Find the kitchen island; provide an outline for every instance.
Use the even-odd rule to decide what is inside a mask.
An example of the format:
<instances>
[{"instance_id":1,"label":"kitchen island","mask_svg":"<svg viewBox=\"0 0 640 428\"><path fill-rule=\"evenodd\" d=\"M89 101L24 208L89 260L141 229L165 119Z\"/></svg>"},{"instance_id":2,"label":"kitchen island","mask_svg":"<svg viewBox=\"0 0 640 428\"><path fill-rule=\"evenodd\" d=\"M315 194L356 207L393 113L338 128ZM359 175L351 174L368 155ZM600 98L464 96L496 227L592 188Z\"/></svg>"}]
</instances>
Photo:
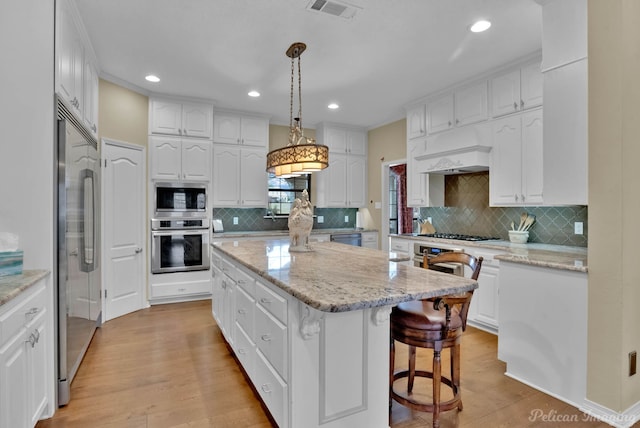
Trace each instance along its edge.
<instances>
[{"instance_id":1,"label":"kitchen island","mask_svg":"<svg viewBox=\"0 0 640 428\"><path fill-rule=\"evenodd\" d=\"M389 314L392 307L400 302L461 292L476 289L477 283L472 280L391 262L386 252L329 242L313 243L313 252L289 254L287 240L264 241L214 242L212 246L212 274L214 278L213 314L227 341L279 427L388 427Z\"/></svg>"}]
</instances>

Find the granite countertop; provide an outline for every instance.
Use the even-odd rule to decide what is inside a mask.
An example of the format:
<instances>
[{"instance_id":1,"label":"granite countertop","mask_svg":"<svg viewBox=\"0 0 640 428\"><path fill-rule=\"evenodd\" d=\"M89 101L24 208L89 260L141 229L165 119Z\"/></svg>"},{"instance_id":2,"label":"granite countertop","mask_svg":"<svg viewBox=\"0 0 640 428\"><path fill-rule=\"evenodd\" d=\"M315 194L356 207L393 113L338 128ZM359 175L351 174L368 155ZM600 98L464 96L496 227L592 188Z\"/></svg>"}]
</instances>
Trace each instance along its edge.
<instances>
[{"instance_id":1,"label":"granite countertop","mask_svg":"<svg viewBox=\"0 0 640 428\"><path fill-rule=\"evenodd\" d=\"M212 234L213 238L233 238L252 237L289 236L289 230L266 230L264 231L250 231L228 232L215 232ZM314 229L311 231L311 235L348 233L365 232L377 232L377 229L366 229L342 228L340 229Z\"/></svg>"},{"instance_id":2,"label":"granite countertop","mask_svg":"<svg viewBox=\"0 0 640 428\"><path fill-rule=\"evenodd\" d=\"M467 241L448 239L424 237L411 234L403 234L399 235L389 235L391 236L423 242L436 242L442 244L448 244L466 247L473 247L504 251L504 254L499 254L494 257L497 259L517 263L533 265L543 267L582 272L588 272L587 255L587 248L570 246L553 245L537 243L515 244L505 240Z\"/></svg>"},{"instance_id":3,"label":"granite countertop","mask_svg":"<svg viewBox=\"0 0 640 428\"><path fill-rule=\"evenodd\" d=\"M466 278L391 262L388 253L363 247L357 247L331 242L312 243L314 251L288 253L289 243L283 240L252 240L235 242L213 242L213 249L218 250L311 307L326 312L342 312L367 308L396 305L401 302L463 292L477 288L477 282Z\"/></svg>"},{"instance_id":4,"label":"granite countertop","mask_svg":"<svg viewBox=\"0 0 640 428\"><path fill-rule=\"evenodd\" d=\"M0 306L1 306L8 302L49 274L49 270L26 270L20 275L12 275L0 277Z\"/></svg>"}]
</instances>

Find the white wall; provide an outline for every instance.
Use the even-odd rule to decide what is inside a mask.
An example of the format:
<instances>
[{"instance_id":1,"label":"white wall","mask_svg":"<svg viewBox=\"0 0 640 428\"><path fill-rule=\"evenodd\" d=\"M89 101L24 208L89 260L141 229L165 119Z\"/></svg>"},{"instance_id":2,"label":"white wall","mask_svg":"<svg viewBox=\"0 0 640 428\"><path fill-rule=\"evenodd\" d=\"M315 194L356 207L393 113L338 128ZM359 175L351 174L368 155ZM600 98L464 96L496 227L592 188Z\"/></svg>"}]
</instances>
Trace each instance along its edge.
<instances>
[{"instance_id":1,"label":"white wall","mask_svg":"<svg viewBox=\"0 0 640 428\"><path fill-rule=\"evenodd\" d=\"M0 88L0 230L18 234L25 254L24 267L28 269L40 268L52 270L54 241L53 235L54 183L53 179L54 121L53 92L54 94L54 2L38 0L3 0L0 15Z\"/></svg>"}]
</instances>

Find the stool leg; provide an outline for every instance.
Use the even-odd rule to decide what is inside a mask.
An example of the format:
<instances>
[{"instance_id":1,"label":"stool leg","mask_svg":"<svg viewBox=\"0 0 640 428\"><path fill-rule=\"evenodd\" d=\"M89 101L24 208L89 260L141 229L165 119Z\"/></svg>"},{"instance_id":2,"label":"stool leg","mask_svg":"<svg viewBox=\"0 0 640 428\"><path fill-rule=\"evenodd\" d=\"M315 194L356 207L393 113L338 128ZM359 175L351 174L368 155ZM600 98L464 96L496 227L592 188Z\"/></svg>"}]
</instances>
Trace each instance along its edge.
<instances>
[{"instance_id":1,"label":"stool leg","mask_svg":"<svg viewBox=\"0 0 640 428\"><path fill-rule=\"evenodd\" d=\"M415 375L416 346L409 346L409 365L408 372L409 370L408 377L408 393L411 393L413 388Z\"/></svg>"},{"instance_id":2,"label":"stool leg","mask_svg":"<svg viewBox=\"0 0 640 428\"><path fill-rule=\"evenodd\" d=\"M392 398L392 394L394 378L394 374L395 352L395 341L391 335L390 342L390 350L389 373L389 425L391 425Z\"/></svg>"},{"instance_id":3,"label":"stool leg","mask_svg":"<svg viewBox=\"0 0 640 428\"><path fill-rule=\"evenodd\" d=\"M439 428L440 401L440 397L441 369L441 351L438 349L434 349L433 358L433 428Z\"/></svg>"},{"instance_id":4,"label":"stool leg","mask_svg":"<svg viewBox=\"0 0 640 428\"><path fill-rule=\"evenodd\" d=\"M460 343L461 342L457 341L454 347L451 348L452 356L451 360L452 370L452 381L454 394L460 398L458 405L458 410L463 410L463 406L461 397L460 382L460 354L461 348Z\"/></svg>"}]
</instances>

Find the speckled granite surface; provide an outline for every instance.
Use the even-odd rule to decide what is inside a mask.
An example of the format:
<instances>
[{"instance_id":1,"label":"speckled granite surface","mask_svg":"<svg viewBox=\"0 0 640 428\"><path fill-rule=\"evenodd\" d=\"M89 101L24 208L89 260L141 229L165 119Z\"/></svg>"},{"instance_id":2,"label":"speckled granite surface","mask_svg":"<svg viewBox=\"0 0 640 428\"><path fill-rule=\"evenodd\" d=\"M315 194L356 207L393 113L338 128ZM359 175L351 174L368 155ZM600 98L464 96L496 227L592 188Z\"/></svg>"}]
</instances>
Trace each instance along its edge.
<instances>
[{"instance_id":1,"label":"speckled granite surface","mask_svg":"<svg viewBox=\"0 0 640 428\"><path fill-rule=\"evenodd\" d=\"M396 237L423 242L436 242L442 244L450 244L458 246L484 248L496 250L503 250L505 253L495 256L496 259L517 263L527 264L551 268L584 272L588 272L587 255L587 248L566 246L551 245L535 243L527 244L514 244L508 241L501 240L479 241L465 241L424 237L412 235L390 235Z\"/></svg>"},{"instance_id":2,"label":"speckled granite surface","mask_svg":"<svg viewBox=\"0 0 640 428\"><path fill-rule=\"evenodd\" d=\"M48 270L26 270L20 275L13 275L0 277L0 306L1 306L8 302L46 276L50 273Z\"/></svg>"},{"instance_id":3,"label":"speckled granite surface","mask_svg":"<svg viewBox=\"0 0 640 428\"><path fill-rule=\"evenodd\" d=\"M303 253L289 253L287 240L213 242L213 249L223 253L311 307L326 312L341 312L396 304L401 302L462 292L477 288L475 281L457 276L390 262L388 252L330 242L313 243L314 251Z\"/></svg>"},{"instance_id":4,"label":"speckled granite surface","mask_svg":"<svg viewBox=\"0 0 640 428\"><path fill-rule=\"evenodd\" d=\"M284 237L288 236L289 232L288 230L268 230L266 231L253 231L231 232L218 232L212 234L213 239L220 238L232 238L255 237L265 237L280 236ZM322 235L343 233L366 232L377 232L377 229L313 229L311 232L311 236L316 235Z\"/></svg>"}]
</instances>

